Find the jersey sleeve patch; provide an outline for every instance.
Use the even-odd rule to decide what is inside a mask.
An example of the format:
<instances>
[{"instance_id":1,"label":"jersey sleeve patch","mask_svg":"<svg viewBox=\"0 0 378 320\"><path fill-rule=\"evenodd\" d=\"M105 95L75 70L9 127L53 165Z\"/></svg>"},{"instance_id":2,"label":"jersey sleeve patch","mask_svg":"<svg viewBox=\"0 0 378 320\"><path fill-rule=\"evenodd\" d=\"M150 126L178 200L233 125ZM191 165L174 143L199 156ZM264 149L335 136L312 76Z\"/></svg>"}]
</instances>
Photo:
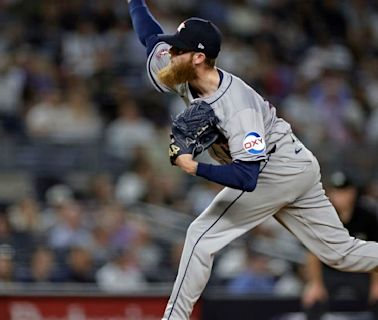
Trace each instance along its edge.
<instances>
[{"instance_id":1,"label":"jersey sleeve patch","mask_svg":"<svg viewBox=\"0 0 378 320\"><path fill-rule=\"evenodd\" d=\"M172 92L172 90L160 82L157 75L159 71L166 66L169 62L169 56L168 52L169 48L169 45L163 42L159 42L154 48L150 54L147 60L147 70L150 81L156 89L160 92Z\"/></svg>"},{"instance_id":2,"label":"jersey sleeve patch","mask_svg":"<svg viewBox=\"0 0 378 320\"><path fill-rule=\"evenodd\" d=\"M155 57L158 59L161 59L167 55L169 55L169 49L167 48L163 48L159 50L155 53Z\"/></svg>"},{"instance_id":3,"label":"jersey sleeve patch","mask_svg":"<svg viewBox=\"0 0 378 320\"><path fill-rule=\"evenodd\" d=\"M264 152L266 148L266 145L264 140L259 133L255 132L249 132L245 137L243 141L243 147L244 149L247 153L255 155L260 154Z\"/></svg>"}]
</instances>

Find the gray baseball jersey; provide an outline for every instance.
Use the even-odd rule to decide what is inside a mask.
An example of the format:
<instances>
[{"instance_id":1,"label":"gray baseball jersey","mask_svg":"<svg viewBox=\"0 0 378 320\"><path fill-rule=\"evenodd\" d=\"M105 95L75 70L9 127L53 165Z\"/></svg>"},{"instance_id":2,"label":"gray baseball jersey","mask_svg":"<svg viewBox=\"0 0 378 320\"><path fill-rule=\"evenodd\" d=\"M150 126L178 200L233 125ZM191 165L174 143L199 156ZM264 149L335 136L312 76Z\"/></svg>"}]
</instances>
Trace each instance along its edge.
<instances>
[{"instance_id":1,"label":"gray baseball jersey","mask_svg":"<svg viewBox=\"0 0 378 320\"><path fill-rule=\"evenodd\" d=\"M291 131L290 125L282 119L276 116L276 109L266 101L241 79L221 69L223 75L223 79L221 84L217 91L211 96L200 99L210 104L219 120L218 128L225 138L228 144L214 144L209 151L210 155L221 164L228 163L234 160L254 161L266 159L267 154L273 146L276 140L283 135ZM158 80L157 72L169 62L168 45L162 42L155 47L148 60L147 66L150 79L157 89L162 92L171 92L179 94L187 105L191 102L195 100L190 91L188 83L177 86L173 90L165 86Z\"/></svg>"},{"instance_id":2,"label":"gray baseball jersey","mask_svg":"<svg viewBox=\"0 0 378 320\"><path fill-rule=\"evenodd\" d=\"M210 104L220 121L219 128L228 143L229 149L225 149L225 145L218 145L211 150L211 154L221 163L227 163L236 159L251 161L263 160L256 188L252 193L226 187L217 195L208 208L193 221L188 229L177 277L162 320L188 320L194 304L200 296L210 276L214 254L233 240L271 217L276 219L295 235L311 251L318 256L321 261L339 270L367 272L378 268L378 243L368 242L351 237L341 222L334 208L326 197L321 181L320 170L317 160L309 150L293 135L289 124L276 116L275 109L242 80L222 70L223 78L221 85L213 95L202 99ZM168 45L164 43L158 43L148 58L147 70L152 82L160 92L177 92L188 105L193 99L187 84L183 84L171 90L160 83L157 78L157 72L169 62Z\"/></svg>"}]
</instances>

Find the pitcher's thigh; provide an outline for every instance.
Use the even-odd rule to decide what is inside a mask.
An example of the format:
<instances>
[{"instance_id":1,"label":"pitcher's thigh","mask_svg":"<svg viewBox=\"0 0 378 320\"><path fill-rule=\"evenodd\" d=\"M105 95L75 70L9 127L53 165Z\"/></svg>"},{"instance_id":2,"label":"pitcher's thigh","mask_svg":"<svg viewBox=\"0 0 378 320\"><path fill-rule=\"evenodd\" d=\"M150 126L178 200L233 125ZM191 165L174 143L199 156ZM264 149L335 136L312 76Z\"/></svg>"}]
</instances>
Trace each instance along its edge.
<instances>
[{"instance_id":1,"label":"pitcher's thigh","mask_svg":"<svg viewBox=\"0 0 378 320\"><path fill-rule=\"evenodd\" d=\"M212 252L219 250L234 239L242 235L267 219L277 212L283 206L271 201L265 202L261 200L261 190L257 189L253 192L244 192L230 188L226 188L220 192L207 209L194 220L189 227L187 233L187 241L206 244L213 243L210 247Z\"/></svg>"}]
</instances>

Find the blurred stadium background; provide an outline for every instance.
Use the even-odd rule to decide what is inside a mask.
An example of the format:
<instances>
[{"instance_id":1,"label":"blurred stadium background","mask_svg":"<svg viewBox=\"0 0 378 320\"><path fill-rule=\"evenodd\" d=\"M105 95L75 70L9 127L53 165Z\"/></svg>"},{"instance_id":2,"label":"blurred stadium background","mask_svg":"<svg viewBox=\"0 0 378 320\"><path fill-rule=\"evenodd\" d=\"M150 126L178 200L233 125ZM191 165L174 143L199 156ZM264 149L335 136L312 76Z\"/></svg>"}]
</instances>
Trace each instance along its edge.
<instances>
[{"instance_id":1,"label":"blurred stadium background","mask_svg":"<svg viewBox=\"0 0 378 320\"><path fill-rule=\"evenodd\" d=\"M84 313L102 314L104 320L116 315L93 311L94 305L110 297L119 319L159 319L175 274L186 227L208 204L221 187L198 178L188 177L170 166L166 153L171 118L184 106L177 98L155 93L146 76L144 48L139 44L131 28L125 0L0 0L0 302L0 317L6 319L51 319L57 311L62 319L91 319ZM276 106L279 114L291 122L295 132L320 160L325 184L330 173L337 169L346 170L362 188L364 200L378 205L378 2L371 0L161 0L148 3L167 32L173 32L180 21L190 16L199 16L213 20L224 33L224 43L218 66L239 75ZM220 294L245 295L239 302L265 297L271 306L287 301L299 310L298 298L303 286L303 265L305 251L296 240L272 220L227 247L217 258L207 292L213 301ZM243 275L247 270L255 275L252 287L243 282ZM74 296L93 297L92 303L74 299L74 306L68 304ZM136 296L143 298L132 302L118 299ZM158 308L150 301L147 297L159 297ZM45 300L31 302L31 297L43 296ZM55 298L51 311L46 300ZM259 303L255 304L254 315L259 313ZM224 318L208 315L207 320ZM124 305L131 304L125 313Z\"/></svg>"}]
</instances>

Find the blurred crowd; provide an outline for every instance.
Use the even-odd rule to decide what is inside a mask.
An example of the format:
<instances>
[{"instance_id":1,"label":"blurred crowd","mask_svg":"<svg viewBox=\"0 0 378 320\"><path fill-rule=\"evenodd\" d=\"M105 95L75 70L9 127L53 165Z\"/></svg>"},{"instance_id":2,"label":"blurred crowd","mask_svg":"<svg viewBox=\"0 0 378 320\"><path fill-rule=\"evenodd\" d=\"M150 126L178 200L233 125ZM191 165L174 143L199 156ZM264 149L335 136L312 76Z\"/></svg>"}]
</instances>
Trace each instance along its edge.
<instances>
[{"instance_id":1,"label":"blurred crowd","mask_svg":"<svg viewBox=\"0 0 378 320\"><path fill-rule=\"evenodd\" d=\"M169 165L166 152L171 118L182 109L183 103L176 98L156 93L149 83L145 68L146 56L131 27L126 0L0 0L0 7L0 214L0 284L11 282L65 282L96 283L104 289L120 290L140 288L150 283L169 282L174 279L185 228L189 222L205 208L222 187L198 178L188 177ZM321 161L324 177L335 168L347 169L362 185L362 199L377 212L378 183L378 3L370 0L205 0L162 0L148 2L151 10L168 33L174 32L177 25L188 16L198 16L213 20L223 32L224 40L218 66L243 78L276 107L279 114L290 122L294 131ZM260 292L299 293L305 276L301 266L304 261L304 249L272 220L229 247L219 259L212 284L227 284L232 292L249 292L253 288ZM157 213L170 209L181 221Z\"/></svg>"}]
</instances>

